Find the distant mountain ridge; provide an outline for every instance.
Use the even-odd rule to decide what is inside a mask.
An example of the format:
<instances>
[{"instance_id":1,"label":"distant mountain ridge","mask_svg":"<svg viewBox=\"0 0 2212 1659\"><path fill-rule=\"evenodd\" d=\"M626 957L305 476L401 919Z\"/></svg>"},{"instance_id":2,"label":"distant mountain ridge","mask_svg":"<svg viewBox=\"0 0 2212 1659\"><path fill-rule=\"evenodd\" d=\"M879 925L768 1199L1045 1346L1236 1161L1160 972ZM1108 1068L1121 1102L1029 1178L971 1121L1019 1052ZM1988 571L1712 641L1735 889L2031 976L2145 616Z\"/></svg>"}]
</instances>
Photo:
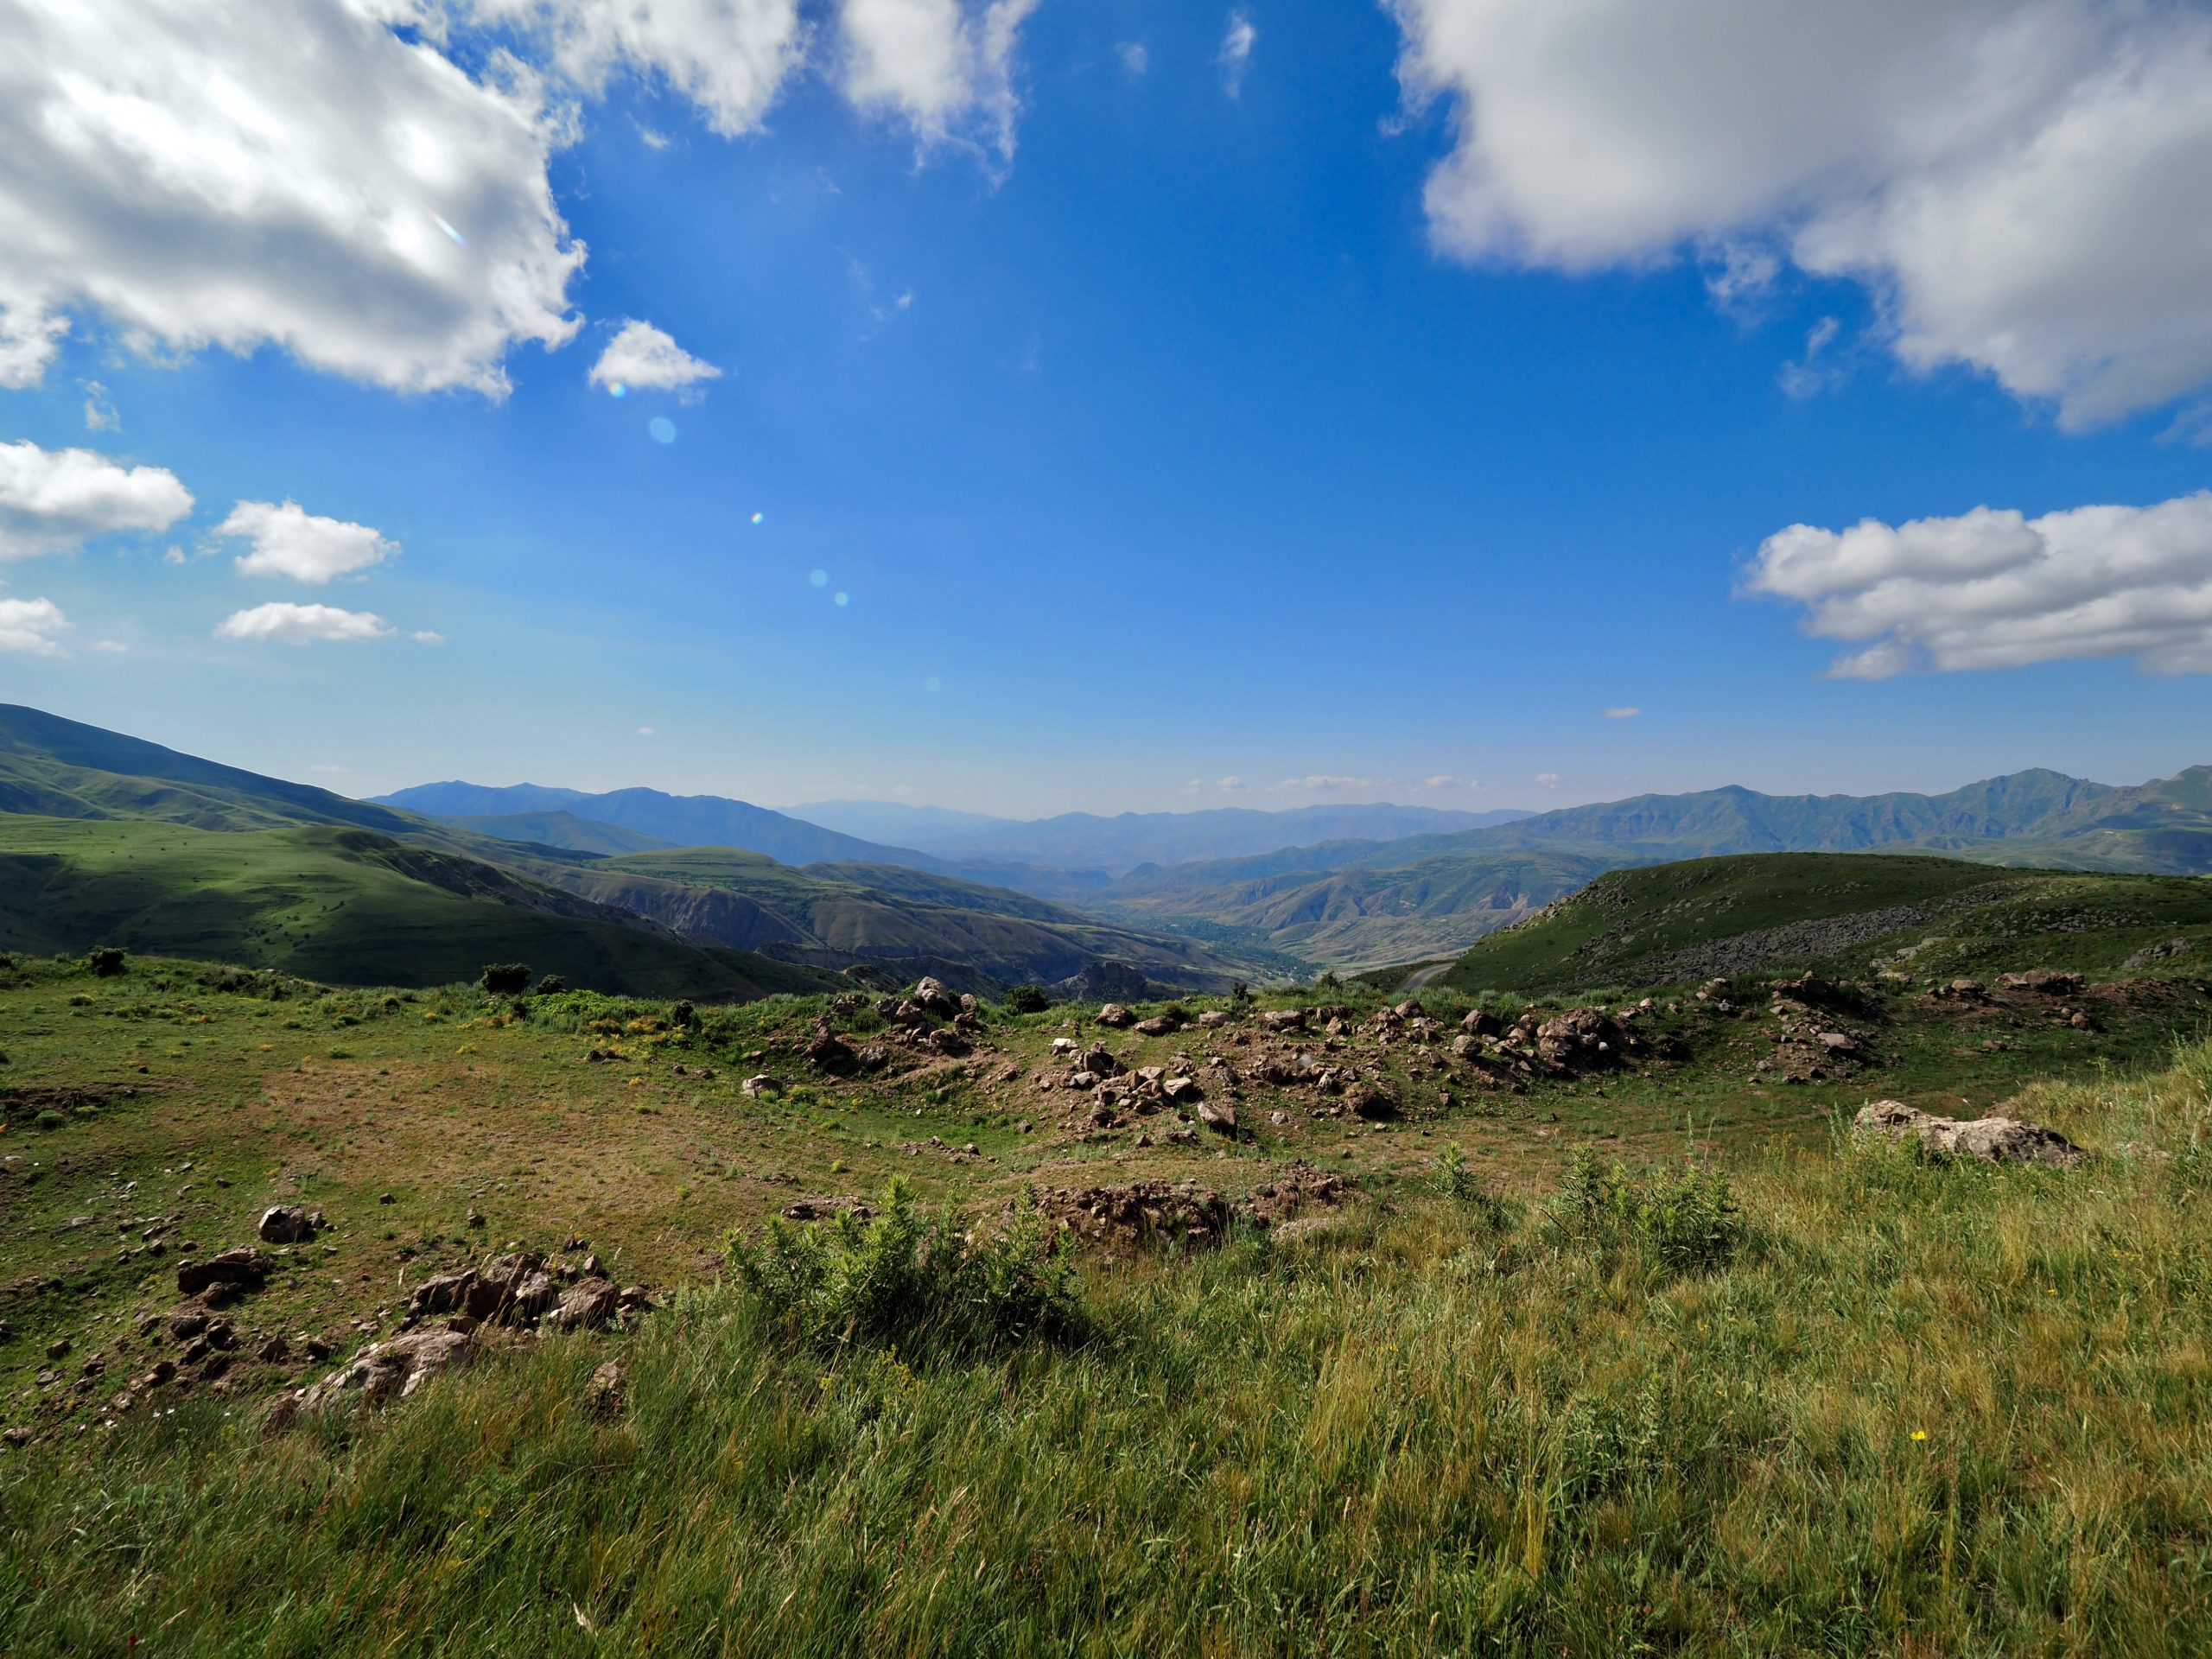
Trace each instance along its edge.
<instances>
[{"instance_id":1,"label":"distant mountain ridge","mask_svg":"<svg viewBox=\"0 0 2212 1659\"><path fill-rule=\"evenodd\" d=\"M742 801L715 796L676 796L647 788L631 788L596 794L531 785L496 787L450 782L416 786L377 798L374 802L451 823L560 811L581 820L638 832L666 847L718 846L761 853L785 864L798 866L819 862L886 863L934 870L944 868L944 860L906 848L891 847L848 836Z\"/></svg>"},{"instance_id":2,"label":"distant mountain ridge","mask_svg":"<svg viewBox=\"0 0 2212 1659\"><path fill-rule=\"evenodd\" d=\"M1474 830L1528 817L1517 809L1478 812L1382 803L1311 806L1288 809L1217 808L1180 812L1128 812L1109 816L1077 812L1035 820L1010 820L887 802L823 802L789 810L794 815L852 833L893 839L944 859L974 863L1004 862L1118 874L1146 865L1167 865L1272 852L1283 848L1353 838L1376 842Z\"/></svg>"}]
</instances>

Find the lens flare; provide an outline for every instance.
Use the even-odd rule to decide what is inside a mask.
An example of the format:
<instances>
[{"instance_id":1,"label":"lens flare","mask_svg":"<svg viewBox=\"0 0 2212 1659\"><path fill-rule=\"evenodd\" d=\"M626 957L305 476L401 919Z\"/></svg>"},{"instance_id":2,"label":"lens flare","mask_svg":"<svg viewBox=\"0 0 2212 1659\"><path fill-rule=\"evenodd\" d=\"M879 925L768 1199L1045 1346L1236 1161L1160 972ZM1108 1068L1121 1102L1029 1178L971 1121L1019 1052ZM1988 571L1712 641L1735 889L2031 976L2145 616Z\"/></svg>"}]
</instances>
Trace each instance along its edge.
<instances>
[{"instance_id":1,"label":"lens flare","mask_svg":"<svg viewBox=\"0 0 2212 1659\"><path fill-rule=\"evenodd\" d=\"M841 591L835 594L834 602L837 607L843 607L848 606L849 602L849 596L848 593Z\"/></svg>"},{"instance_id":2,"label":"lens flare","mask_svg":"<svg viewBox=\"0 0 2212 1659\"><path fill-rule=\"evenodd\" d=\"M626 383L618 380L609 383L607 389L609 396L616 399L621 399L626 397L628 390Z\"/></svg>"},{"instance_id":3,"label":"lens flare","mask_svg":"<svg viewBox=\"0 0 2212 1659\"><path fill-rule=\"evenodd\" d=\"M818 588L825 587L829 579L826 571L817 569L810 572L809 579L811 585Z\"/></svg>"},{"instance_id":4,"label":"lens flare","mask_svg":"<svg viewBox=\"0 0 2212 1659\"><path fill-rule=\"evenodd\" d=\"M935 693L941 690L941 683L939 677L933 675L926 677L923 683L925 692Z\"/></svg>"},{"instance_id":5,"label":"lens flare","mask_svg":"<svg viewBox=\"0 0 2212 1659\"><path fill-rule=\"evenodd\" d=\"M756 512L752 514L750 522L755 525L760 525L764 522L765 514L760 512Z\"/></svg>"},{"instance_id":6,"label":"lens flare","mask_svg":"<svg viewBox=\"0 0 2212 1659\"><path fill-rule=\"evenodd\" d=\"M673 423L664 416L656 416L648 423L648 431L654 441L664 445L672 444L676 441L677 429Z\"/></svg>"},{"instance_id":7,"label":"lens flare","mask_svg":"<svg viewBox=\"0 0 2212 1659\"><path fill-rule=\"evenodd\" d=\"M431 216L439 227L454 244L464 248L468 245L466 238L450 223L442 216L433 212Z\"/></svg>"}]
</instances>

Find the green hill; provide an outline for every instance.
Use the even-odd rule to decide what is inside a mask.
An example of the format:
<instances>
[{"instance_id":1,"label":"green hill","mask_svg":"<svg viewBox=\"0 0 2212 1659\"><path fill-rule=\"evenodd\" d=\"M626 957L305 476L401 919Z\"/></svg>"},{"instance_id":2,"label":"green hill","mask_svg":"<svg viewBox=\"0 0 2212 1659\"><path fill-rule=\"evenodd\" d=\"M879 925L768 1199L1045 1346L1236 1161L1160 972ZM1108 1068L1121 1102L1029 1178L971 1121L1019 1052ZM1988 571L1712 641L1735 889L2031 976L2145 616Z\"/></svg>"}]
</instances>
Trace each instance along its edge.
<instances>
[{"instance_id":1,"label":"green hill","mask_svg":"<svg viewBox=\"0 0 2212 1659\"><path fill-rule=\"evenodd\" d=\"M1185 988L1226 989L1232 966L1196 944L1085 916L1014 892L894 866L816 864L797 870L761 855L721 848L696 848L612 857L551 875L562 887L658 921L683 936L836 969L871 963L908 977L935 972L954 982L1052 984L1072 978L1102 959L1126 963L1157 982Z\"/></svg>"},{"instance_id":2,"label":"green hill","mask_svg":"<svg viewBox=\"0 0 2212 1659\"><path fill-rule=\"evenodd\" d=\"M543 849L583 853L599 856L613 856L660 849L667 844L640 831L581 817L563 809L484 817L455 817L440 822L469 834Z\"/></svg>"},{"instance_id":3,"label":"green hill","mask_svg":"<svg viewBox=\"0 0 2212 1659\"><path fill-rule=\"evenodd\" d=\"M583 987L639 995L741 1000L830 985L830 976L786 963L691 944L607 906L477 861L360 830L317 827L219 832L173 823L50 818L0 816L0 948L79 954L99 944L276 969L335 984L422 987L474 979L487 962L519 961Z\"/></svg>"},{"instance_id":4,"label":"green hill","mask_svg":"<svg viewBox=\"0 0 2212 1659\"><path fill-rule=\"evenodd\" d=\"M2107 976L2156 964L2161 973L2200 969L2212 959L2212 880L2081 872L2003 869L1949 858L1879 854L1777 854L1705 859L1615 871L1470 949L1437 982L1459 990L1555 995L1598 987L1652 986L1747 972L1821 971L1860 976L1891 964L1936 977L2042 968L2073 969Z\"/></svg>"}]
</instances>

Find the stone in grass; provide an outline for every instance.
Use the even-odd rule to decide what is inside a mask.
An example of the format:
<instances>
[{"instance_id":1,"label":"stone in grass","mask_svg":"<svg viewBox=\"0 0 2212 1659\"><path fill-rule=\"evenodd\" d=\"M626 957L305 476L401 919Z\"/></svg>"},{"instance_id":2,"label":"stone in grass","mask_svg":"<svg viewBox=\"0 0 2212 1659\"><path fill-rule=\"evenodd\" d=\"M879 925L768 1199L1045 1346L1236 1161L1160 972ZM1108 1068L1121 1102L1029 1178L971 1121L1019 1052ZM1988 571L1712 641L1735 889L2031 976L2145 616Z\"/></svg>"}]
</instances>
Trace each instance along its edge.
<instances>
[{"instance_id":1,"label":"stone in grass","mask_svg":"<svg viewBox=\"0 0 2212 1659\"><path fill-rule=\"evenodd\" d=\"M2082 1162L2088 1154L2057 1131L2045 1126L2001 1116L1969 1120L1944 1119L1892 1100L1872 1103L1858 1112L1854 1126L1859 1132L1879 1134L1897 1142L1911 1138L1938 1156L1968 1158L1993 1163L2034 1162L2058 1167L2071 1167Z\"/></svg>"}]
</instances>

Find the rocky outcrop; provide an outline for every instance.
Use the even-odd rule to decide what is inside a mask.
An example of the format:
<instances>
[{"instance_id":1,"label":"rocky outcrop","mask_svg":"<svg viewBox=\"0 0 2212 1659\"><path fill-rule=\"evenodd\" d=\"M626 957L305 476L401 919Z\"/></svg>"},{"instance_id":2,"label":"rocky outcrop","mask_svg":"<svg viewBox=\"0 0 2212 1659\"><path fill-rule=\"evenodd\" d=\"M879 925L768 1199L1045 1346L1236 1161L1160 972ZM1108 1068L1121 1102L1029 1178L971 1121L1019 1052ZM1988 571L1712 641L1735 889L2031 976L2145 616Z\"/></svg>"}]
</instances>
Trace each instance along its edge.
<instances>
[{"instance_id":1,"label":"rocky outcrop","mask_svg":"<svg viewBox=\"0 0 2212 1659\"><path fill-rule=\"evenodd\" d=\"M1942 1158L1969 1158L1993 1163L2031 1162L2069 1168L2082 1162L2088 1154L2057 1131L2046 1126L1997 1116L1972 1120L1948 1120L1892 1100L1873 1103L1859 1110L1853 1127L1861 1133L1879 1135L1895 1141L1915 1141L1929 1153Z\"/></svg>"}]
</instances>

